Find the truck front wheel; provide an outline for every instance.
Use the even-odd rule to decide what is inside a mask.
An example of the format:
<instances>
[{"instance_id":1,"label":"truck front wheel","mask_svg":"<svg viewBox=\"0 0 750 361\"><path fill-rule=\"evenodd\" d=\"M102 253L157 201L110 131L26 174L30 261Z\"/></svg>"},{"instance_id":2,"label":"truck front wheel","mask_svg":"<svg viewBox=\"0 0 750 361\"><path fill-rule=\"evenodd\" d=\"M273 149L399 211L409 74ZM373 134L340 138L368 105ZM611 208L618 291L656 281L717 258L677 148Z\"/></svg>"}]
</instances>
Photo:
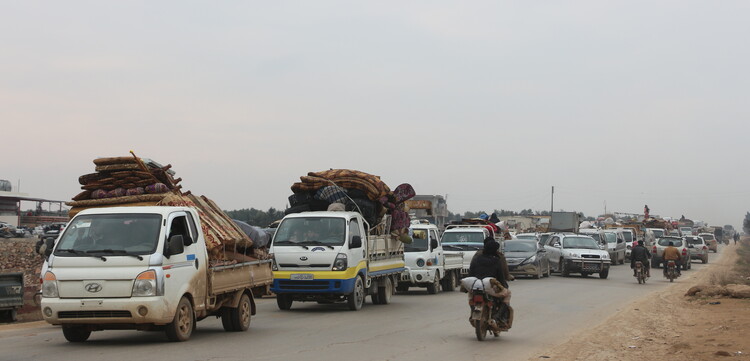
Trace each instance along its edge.
<instances>
[{"instance_id":1,"label":"truck front wheel","mask_svg":"<svg viewBox=\"0 0 750 361\"><path fill-rule=\"evenodd\" d=\"M189 339L195 327L195 319L191 302L184 296L179 303L173 321L166 326L165 332L169 341L176 342L181 342Z\"/></svg>"},{"instance_id":2,"label":"truck front wheel","mask_svg":"<svg viewBox=\"0 0 750 361\"><path fill-rule=\"evenodd\" d=\"M442 287L445 292L450 292L454 291L455 287L455 273L452 271L448 271L445 275L443 280L443 284Z\"/></svg>"},{"instance_id":3,"label":"truck front wheel","mask_svg":"<svg viewBox=\"0 0 750 361\"><path fill-rule=\"evenodd\" d=\"M352 293L347 296L347 302L350 310L355 311L360 310L363 306L365 295L365 291L363 282L361 277L357 276L355 282L354 289Z\"/></svg>"},{"instance_id":4,"label":"truck front wheel","mask_svg":"<svg viewBox=\"0 0 750 361\"><path fill-rule=\"evenodd\" d=\"M289 310L293 304L293 300L291 296L286 294L277 294L276 299L277 301L277 305L280 310Z\"/></svg>"},{"instance_id":5,"label":"truck front wheel","mask_svg":"<svg viewBox=\"0 0 750 361\"><path fill-rule=\"evenodd\" d=\"M428 294L434 294L438 293L440 286L440 282L438 276L437 272L432 283L428 284L427 286L427 290Z\"/></svg>"},{"instance_id":6,"label":"truck front wheel","mask_svg":"<svg viewBox=\"0 0 750 361\"><path fill-rule=\"evenodd\" d=\"M72 342L85 342L89 338L92 331L85 326L69 325L63 325L62 328L63 334L67 341Z\"/></svg>"}]
</instances>

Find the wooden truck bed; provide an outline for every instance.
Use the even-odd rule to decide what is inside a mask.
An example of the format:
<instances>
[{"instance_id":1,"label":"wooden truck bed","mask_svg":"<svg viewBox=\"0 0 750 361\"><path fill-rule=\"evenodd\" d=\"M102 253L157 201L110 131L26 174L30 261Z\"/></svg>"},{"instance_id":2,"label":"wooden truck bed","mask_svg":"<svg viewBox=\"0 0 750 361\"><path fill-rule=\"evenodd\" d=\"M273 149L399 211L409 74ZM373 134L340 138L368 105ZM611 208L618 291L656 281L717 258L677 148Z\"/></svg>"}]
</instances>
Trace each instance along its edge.
<instances>
[{"instance_id":1,"label":"wooden truck bed","mask_svg":"<svg viewBox=\"0 0 750 361\"><path fill-rule=\"evenodd\" d=\"M273 276L271 268L271 260L258 260L228 265L209 267L209 295L217 295L242 289L268 285L273 282Z\"/></svg>"}]
</instances>

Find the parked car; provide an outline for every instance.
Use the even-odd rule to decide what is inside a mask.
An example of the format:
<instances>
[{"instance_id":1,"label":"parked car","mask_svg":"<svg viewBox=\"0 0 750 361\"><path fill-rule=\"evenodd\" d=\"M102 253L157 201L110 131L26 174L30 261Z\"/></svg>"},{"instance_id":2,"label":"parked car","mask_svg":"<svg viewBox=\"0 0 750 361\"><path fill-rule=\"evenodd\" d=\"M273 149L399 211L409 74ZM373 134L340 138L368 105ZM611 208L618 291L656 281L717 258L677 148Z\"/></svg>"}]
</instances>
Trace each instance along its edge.
<instances>
[{"instance_id":1,"label":"parked car","mask_svg":"<svg viewBox=\"0 0 750 361\"><path fill-rule=\"evenodd\" d=\"M516 275L527 275L537 279L550 276L551 269L546 250L534 239L518 239L516 240L507 240L504 244L504 251L508 266L511 274Z\"/></svg>"},{"instance_id":2,"label":"parked car","mask_svg":"<svg viewBox=\"0 0 750 361\"><path fill-rule=\"evenodd\" d=\"M686 242L690 255L690 259L700 259L704 265L705 264L708 263L708 246L703 238L699 236L686 236L682 238L686 241Z\"/></svg>"},{"instance_id":3,"label":"parked car","mask_svg":"<svg viewBox=\"0 0 750 361\"><path fill-rule=\"evenodd\" d=\"M606 250L609 254L613 264L624 264L626 256L626 243L624 238L621 233L614 230L604 230L605 244Z\"/></svg>"},{"instance_id":4,"label":"parked car","mask_svg":"<svg viewBox=\"0 0 750 361\"><path fill-rule=\"evenodd\" d=\"M718 252L718 242L716 239L714 234L710 233L700 233L697 235L704 239L707 245L709 250L714 252Z\"/></svg>"},{"instance_id":5,"label":"parked car","mask_svg":"<svg viewBox=\"0 0 750 361\"><path fill-rule=\"evenodd\" d=\"M690 255L685 241L680 237L675 237L669 236L665 237L659 238L656 243L652 248L651 253L652 253L651 268L658 268L663 263L662 256L665 248L668 246L669 242L673 242L673 246L679 250L682 257L682 270L691 269Z\"/></svg>"},{"instance_id":6,"label":"parked car","mask_svg":"<svg viewBox=\"0 0 750 361\"><path fill-rule=\"evenodd\" d=\"M550 236L545 247L548 255L549 261L556 271L561 273L563 277L568 277L572 273L579 273L584 277L597 272L602 279L607 279L611 262L607 251L601 250L592 237L577 234L567 233L558 233Z\"/></svg>"}]
</instances>

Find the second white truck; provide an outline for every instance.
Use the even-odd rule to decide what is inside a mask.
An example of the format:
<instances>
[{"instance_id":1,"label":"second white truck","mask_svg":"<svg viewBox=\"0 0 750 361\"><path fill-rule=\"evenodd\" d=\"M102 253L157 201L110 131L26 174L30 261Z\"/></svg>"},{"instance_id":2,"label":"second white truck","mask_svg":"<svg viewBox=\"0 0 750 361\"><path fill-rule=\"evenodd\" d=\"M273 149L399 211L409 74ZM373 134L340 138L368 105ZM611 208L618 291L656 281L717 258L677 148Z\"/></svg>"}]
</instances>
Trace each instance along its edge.
<instances>
[{"instance_id":1,"label":"second white truck","mask_svg":"<svg viewBox=\"0 0 750 361\"><path fill-rule=\"evenodd\" d=\"M457 252L446 253L443 249L437 226L433 224L413 221L410 228L412 235L413 242L404 246L404 260L407 268L401 275L397 288L398 292L406 292L411 287L426 287L428 294L436 294L441 288L445 291L453 291L459 283L463 266L463 252Z\"/></svg>"}]
</instances>

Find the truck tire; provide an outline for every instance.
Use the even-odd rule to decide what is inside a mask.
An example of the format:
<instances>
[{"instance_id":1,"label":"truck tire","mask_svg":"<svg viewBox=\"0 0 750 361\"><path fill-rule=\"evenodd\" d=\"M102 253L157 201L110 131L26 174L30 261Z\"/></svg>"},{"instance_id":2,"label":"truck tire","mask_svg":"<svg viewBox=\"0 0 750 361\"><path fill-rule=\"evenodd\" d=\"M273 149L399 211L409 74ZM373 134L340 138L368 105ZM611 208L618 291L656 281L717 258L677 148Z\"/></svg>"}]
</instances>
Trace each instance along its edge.
<instances>
[{"instance_id":1,"label":"truck tire","mask_svg":"<svg viewBox=\"0 0 750 361\"><path fill-rule=\"evenodd\" d=\"M276 299L278 308L281 310L289 310L293 304L293 300L291 296L286 294L277 294Z\"/></svg>"},{"instance_id":2,"label":"truck tire","mask_svg":"<svg viewBox=\"0 0 750 361\"><path fill-rule=\"evenodd\" d=\"M442 285L443 291L448 292L453 292L455 289L455 273L452 271L448 271L445 275L443 279Z\"/></svg>"},{"instance_id":3,"label":"truck tire","mask_svg":"<svg viewBox=\"0 0 750 361\"><path fill-rule=\"evenodd\" d=\"M404 283L404 284L399 283L396 287L396 290L401 293L406 292L408 291L410 286L409 285Z\"/></svg>"},{"instance_id":4,"label":"truck tire","mask_svg":"<svg viewBox=\"0 0 750 361\"><path fill-rule=\"evenodd\" d=\"M75 325L62 325L62 331L64 336L68 342L78 343L79 342L85 342L90 336L92 331L85 326Z\"/></svg>"},{"instance_id":5,"label":"truck tire","mask_svg":"<svg viewBox=\"0 0 750 361\"><path fill-rule=\"evenodd\" d=\"M393 293L393 284L390 277L384 277L383 284L380 288L379 286L377 292L377 297L379 304L383 304L383 305L391 303L391 297Z\"/></svg>"},{"instance_id":6,"label":"truck tire","mask_svg":"<svg viewBox=\"0 0 750 361\"><path fill-rule=\"evenodd\" d=\"M605 269L607 270L602 270L599 274L600 279L607 279L609 271L609 269Z\"/></svg>"},{"instance_id":7,"label":"truck tire","mask_svg":"<svg viewBox=\"0 0 750 361\"><path fill-rule=\"evenodd\" d=\"M247 294L242 294L237 308L224 308L221 318L222 318L222 324L225 330L229 332L236 332L245 331L250 327L252 308L250 300Z\"/></svg>"},{"instance_id":8,"label":"truck tire","mask_svg":"<svg viewBox=\"0 0 750 361\"><path fill-rule=\"evenodd\" d=\"M364 283L361 277L357 276L355 282L354 288L352 293L347 296L347 302L350 310L357 311L361 309L364 303L365 293Z\"/></svg>"},{"instance_id":9,"label":"truck tire","mask_svg":"<svg viewBox=\"0 0 750 361\"><path fill-rule=\"evenodd\" d=\"M561 274L563 277L568 277L570 276L570 272L567 264L564 259L561 258L560 260L560 264Z\"/></svg>"},{"instance_id":10,"label":"truck tire","mask_svg":"<svg viewBox=\"0 0 750 361\"><path fill-rule=\"evenodd\" d=\"M438 293L440 285L440 280L439 282L438 274L436 274L434 279L433 282L427 285L427 290L428 294L434 294Z\"/></svg>"},{"instance_id":11,"label":"truck tire","mask_svg":"<svg viewBox=\"0 0 750 361\"><path fill-rule=\"evenodd\" d=\"M187 341L190 337L195 327L195 318L192 305L188 298L182 297L177 307L173 322L166 325L165 332L169 341L176 342L180 342Z\"/></svg>"}]
</instances>

